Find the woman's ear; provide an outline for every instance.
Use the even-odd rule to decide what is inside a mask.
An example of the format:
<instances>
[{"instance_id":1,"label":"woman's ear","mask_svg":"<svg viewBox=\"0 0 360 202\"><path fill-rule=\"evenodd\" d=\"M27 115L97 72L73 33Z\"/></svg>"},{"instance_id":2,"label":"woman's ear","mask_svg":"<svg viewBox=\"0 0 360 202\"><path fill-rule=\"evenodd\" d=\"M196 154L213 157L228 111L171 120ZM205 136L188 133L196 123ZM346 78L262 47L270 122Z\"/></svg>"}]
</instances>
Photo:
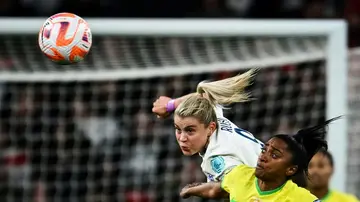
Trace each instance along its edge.
<instances>
[{"instance_id":1,"label":"woman's ear","mask_svg":"<svg viewBox=\"0 0 360 202\"><path fill-rule=\"evenodd\" d=\"M211 133L212 135L216 129L216 125L217 126L215 122L211 122L208 127L208 128L210 131L210 135L211 137Z\"/></svg>"},{"instance_id":2,"label":"woman's ear","mask_svg":"<svg viewBox=\"0 0 360 202\"><path fill-rule=\"evenodd\" d=\"M288 176L292 176L297 172L298 168L298 166L292 166L288 168L286 172L287 177Z\"/></svg>"}]
</instances>

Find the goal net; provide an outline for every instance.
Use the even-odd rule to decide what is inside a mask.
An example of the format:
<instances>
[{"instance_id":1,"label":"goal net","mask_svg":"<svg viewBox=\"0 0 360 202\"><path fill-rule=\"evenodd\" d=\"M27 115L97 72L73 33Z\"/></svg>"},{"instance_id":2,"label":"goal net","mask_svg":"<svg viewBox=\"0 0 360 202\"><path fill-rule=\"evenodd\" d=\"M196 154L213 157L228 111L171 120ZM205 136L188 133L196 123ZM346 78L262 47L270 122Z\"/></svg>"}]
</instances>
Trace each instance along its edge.
<instances>
[{"instance_id":1,"label":"goal net","mask_svg":"<svg viewBox=\"0 0 360 202\"><path fill-rule=\"evenodd\" d=\"M349 129L348 161L348 175L347 179L348 191L353 193L357 193L359 198L360 180L355 174L360 172L360 161L358 157L360 150L360 138L359 134L360 128L358 122L360 119L359 115L360 103L359 95L360 85L360 49L358 48L352 50L349 55L349 82L348 95L349 103Z\"/></svg>"},{"instance_id":2,"label":"goal net","mask_svg":"<svg viewBox=\"0 0 360 202\"><path fill-rule=\"evenodd\" d=\"M251 89L255 101L235 105L225 112L227 117L241 127L250 131L263 140L278 132L292 132L299 128L319 123L330 117L346 114L346 74L344 24L340 22L310 22L213 21L150 21L88 20L94 34L92 50L85 61L77 65L57 66L44 57L37 46L37 33L43 20L12 20L2 19L0 25L9 29L0 31L0 136L1 157L0 186L0 195L7 197L1 199L7 202L33 201L38 202L111 202L115 201L134 202L171 202L181 201L178 196L180 188L188 183L205 180L200 170L200 157L183 157L176 142L171 119L157 120L151 113L152 102L160 95L177 97L194 91L198 82L205 80L214 80L228 77L255 67L261 68ZM360 165L357 159L359 140L355 141L357 128L352 129L350 148L346 154L347 142L346 118L330 127L329 139L330 149L334 153L337 168L334 178L335 187L345 191L346 172L351 177L346 187L350 191L359 190L360 179L357 175ZM350 96L354 110L358 110L355 94ZM352 76L354 87L359 82ZM358 120L353 113L350 119ZM202 201L197 198L187 201ZM351 160L346 161L347 154Z\"/></svg>"}]
</instances>

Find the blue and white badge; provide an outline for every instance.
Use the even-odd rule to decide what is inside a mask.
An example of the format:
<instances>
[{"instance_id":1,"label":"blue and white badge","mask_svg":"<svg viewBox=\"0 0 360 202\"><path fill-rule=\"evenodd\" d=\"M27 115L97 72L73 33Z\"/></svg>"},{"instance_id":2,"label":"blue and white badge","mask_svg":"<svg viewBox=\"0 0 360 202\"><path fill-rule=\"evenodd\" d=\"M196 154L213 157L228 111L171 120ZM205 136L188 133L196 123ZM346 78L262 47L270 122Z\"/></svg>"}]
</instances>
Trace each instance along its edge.
<instances>
[{"instance_id":1,"label":"blue and white badge","mask_svg":"<svg viewBox=\"0 0 360 202\"><path fill-rule=\"evenodd\" d=\"M215 181L214 176L215 175L208 174L208 177L209 181L214 182Z\"/></svg>"},{"instance_id":2,"label":"blue and white badge","mask_svg":"<svg viewBox=\"0 0 360 202\"><path fill-rule=\"evenodd\" d=\"M219 174L220 173L224 170L225 166L225 162L224 158L220 156L215 156L217 157L212 157L210 163L213 171L214 171Z\"/></svg>"}]
</instances>

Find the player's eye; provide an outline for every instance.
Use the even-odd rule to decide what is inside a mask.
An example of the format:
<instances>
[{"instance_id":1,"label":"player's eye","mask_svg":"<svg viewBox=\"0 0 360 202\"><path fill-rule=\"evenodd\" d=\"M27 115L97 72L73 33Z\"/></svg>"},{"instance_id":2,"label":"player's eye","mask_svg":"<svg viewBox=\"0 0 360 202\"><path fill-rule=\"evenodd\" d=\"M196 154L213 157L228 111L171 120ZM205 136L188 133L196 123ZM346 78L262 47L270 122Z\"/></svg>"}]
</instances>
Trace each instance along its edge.
<instances>
[{"instance_id":1,"label":"player's eye","mask_svg":"<svg viewBox=\"0 0 360 202\"><path fill-rule=\"evenodd\" d=\"M175 128L176 133L179 134L181 133L181 130L179 128Z\"/></svg>"},{"instance_id":2,"label":"player's eye","mask_svg":"<svg viewBox=\"0 0 360 202\"><path fill-rule=\"evenodd\" d=\"M277 154L273 154L271 155L273 159L277 159L279 156Z\"/></svg>"},{"instance_id":3,"label":"player's eye","mask_svg":"<svg viewBox=\"0 0 360 202\"><path fill-rule=\"evenodd\" d=\"M264 147L261 148L261 153L265 153L266 152L266 148Z\"/></svg>"}]
</instances>

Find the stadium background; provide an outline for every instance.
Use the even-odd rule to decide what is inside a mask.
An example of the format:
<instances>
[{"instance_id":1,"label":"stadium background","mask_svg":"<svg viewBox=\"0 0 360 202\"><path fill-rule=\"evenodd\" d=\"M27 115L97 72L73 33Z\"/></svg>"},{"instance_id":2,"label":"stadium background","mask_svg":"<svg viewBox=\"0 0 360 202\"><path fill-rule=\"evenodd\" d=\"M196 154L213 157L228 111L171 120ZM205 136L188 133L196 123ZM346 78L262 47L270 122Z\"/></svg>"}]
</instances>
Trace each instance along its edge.
<instances>
[{"instance_id":1,"label":"stadium background","mask_svg":"<svg viewBox=\"0 0 360 202\"><path fill-rule=\"evenodd\" d=\"M175 97L191 92L199 81L206 79L219 79L233 75L239 72L218 72L209 74L196 74L172 77L130 80L81 82L2 82L0 86L0 126L0 196L2 201L11 202L29 201L40 202L82 202L108 202L119 201L160 202L181 201L178 197L179 189L187 183L206 180L199 168L200 157L196 156L189 158L182 157L174 138L171 120L159 121L151 114L152 103L159 94ZM1 16L22 17L48 16L61 11L73 12L83 17L150 18L196 18L315 19L325 19L344 18L349 21L349 47L356 47L360 45L360 6L357 1L323 0L270 0L266 1L258 0L195 0L149 1L141 0L123 1L107 0L100 1L90 0L1 0L0 5ZM249 103L236 105L226 112L226 116L240 126L252 132L260 139L264 139L277 132L291 132L302 126L319 123L325 119L325 74L324 61L317 61L271 67L261 70L250 90L257 99ZM206 61L208 43L220 50L224 39L129 37L113 37L94 36L94 47L86 62L86 68L103 69L116 68L116 64L120 64L124 67L145 67L149 64L158 65L163 62L157 52L169 53L167 62L170 64L179 62L170 53L185 55L189 64L198 62L191 52L194 48L199 56ZM0 66L1 70L22 71L31 71L35 69L49 70L51 67L38 50L36 36L22 35L0 35ZM251 48L263 39L245 38L238 39L234 38L225 43L242 42L250 53L258 51ZM358 60L354 60L351 71L353 75L358 75ZM355 94L359 81L352 77L353 88ZM356 177L355 187L360 188L360 180ZM355 142L354 150L360 150L359 142ZM287 43L276 38L278 44ZM197 198L187 201L205 201ZM300 40L297 44L302 45L307 43ZM309 39L316 42L320 39Z\"/></svg>"}]
</instances>

